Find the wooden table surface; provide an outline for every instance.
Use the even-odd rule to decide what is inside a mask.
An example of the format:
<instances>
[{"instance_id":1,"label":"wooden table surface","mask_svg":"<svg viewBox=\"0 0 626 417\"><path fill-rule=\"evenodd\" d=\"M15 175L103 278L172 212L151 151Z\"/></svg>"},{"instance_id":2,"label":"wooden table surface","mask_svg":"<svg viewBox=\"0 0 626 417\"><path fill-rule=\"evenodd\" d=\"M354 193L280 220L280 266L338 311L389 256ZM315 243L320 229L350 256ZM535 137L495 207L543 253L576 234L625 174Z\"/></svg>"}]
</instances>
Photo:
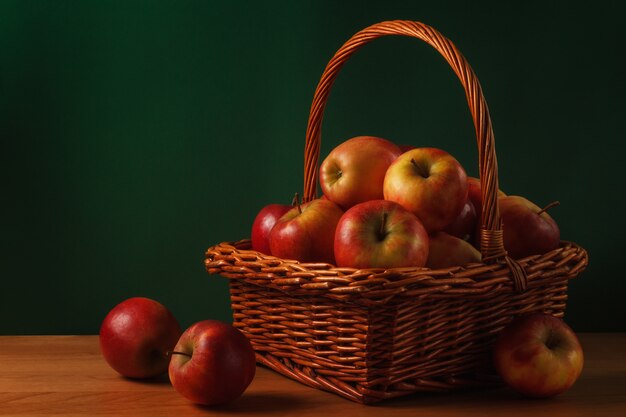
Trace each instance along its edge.
<instances>
[{"instance_id":1,"label":"wooden table surface","mask_svg":"<svg viewBox=\"0 0 626 417\"><path fill-rule=\"evenodd\" d=\"M528 400L505 388L447 394L422 394L388 401L370 407L350 402L332 394L316 390L287 379L265 368L258 368L256 378L243 396L233 404L212 408L193 405L174 391L166 378L159 381L145 382L132 381L119 376L105 363L99 352L97 336L0 336L0 416L13 416L172 416L252 415L259 416L390 416L478 416L493 415L509 417L574 416L626 416L626 334L580 334L585 354L585 366L582 376L572 389L558 397L546 400Z\"/></svg>"}]
</instances>

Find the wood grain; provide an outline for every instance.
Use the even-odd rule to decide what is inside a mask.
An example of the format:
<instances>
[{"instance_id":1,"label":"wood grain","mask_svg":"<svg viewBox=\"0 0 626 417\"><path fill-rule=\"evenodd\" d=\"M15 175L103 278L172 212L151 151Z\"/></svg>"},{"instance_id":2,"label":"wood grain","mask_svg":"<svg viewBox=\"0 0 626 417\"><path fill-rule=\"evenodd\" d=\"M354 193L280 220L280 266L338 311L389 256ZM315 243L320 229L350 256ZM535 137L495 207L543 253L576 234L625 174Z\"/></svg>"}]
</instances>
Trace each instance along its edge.
<instances>
[{"instance_id":1,"label":"wood grain","mask_svg":"<svg viewBox=\"0 0 626 417\"><path fill-rule=\"evenodd\" d=\"M374 406L363 406L324 392L312 389L263 368L258 368L257 376L244 396L232 404L215 408L195 406L176 393L165 378L146 382L132 381L119 376L106 365L99 352L97 336L0 336L0 416L204 416L219 415L296 416L300 417L325 415L360 416L473 416L496 415L533 417L550 416L626 416L626 334L582 334L581 339L586 355L585 369L580 380L571 390L558 397L547 400L527 400L507 389L480 390L449 394L421 394L381 403Z\"/></svg>"}]
</instances>

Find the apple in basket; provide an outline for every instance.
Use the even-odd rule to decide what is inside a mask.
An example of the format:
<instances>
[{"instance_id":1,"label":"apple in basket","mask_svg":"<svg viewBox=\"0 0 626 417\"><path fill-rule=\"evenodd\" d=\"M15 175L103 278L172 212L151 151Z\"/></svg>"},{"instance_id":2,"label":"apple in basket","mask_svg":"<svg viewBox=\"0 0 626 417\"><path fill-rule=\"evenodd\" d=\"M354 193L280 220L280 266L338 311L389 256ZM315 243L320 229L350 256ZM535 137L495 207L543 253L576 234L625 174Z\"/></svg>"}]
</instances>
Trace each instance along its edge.
<instances>
[{"instance_id":1,"label":"apple in basket","mask_svg":"<svg viewBox=\"0 0 626 417\"><path fill-rule=\"evenodd\" d=\"M426 264L427 268L436 269L445 268L455 266L461 266L473 263L480 263L482 258L481 254L471 243L459 238L448 234L444 232L437 232L430 235L429 240L429 255Z\"/></svg>"},{"instance_id":2,"label":"apple in basket","mask_svg":"<svg viewBox=\"0 0 626 417\"><path fill-rule=\"evenodd\" d=\"M542 209L521 196L507 196L499 198L500 215L503 223L503 236L505 249L512 258L517 259L536 254L542 254L558 248L560 243L560 232L557 224L546 211L559 202L553 203Z\"/></svg>"},{"instance_id":3,"label":"apple in basket","mask_svg":"<svg viewBox=\"0 0 626 417\"><path fill-rule=\"evenodd\" d=\"M177 321L169 310L157 301L141 297L135 297L126 300L114 307L107 315L101 325L99 336L100 349L106 362L116 371L124 376L134 378L147 378L157 376L166 372L168 368L169 360L167 354L176 344L181 333L181 329Z\"/></svg>"},{"instance_id":4,"label":"apple in basket","mask_svg":"<svg viewBox=\"0 0 626 417\"><path fill-rule=\"evenodd\" d=\"M360 136L349 139L332 150L320 166L320 184L324 195L329 199L339 205L344 211L354 205L365 201L383 199L383 181L387 170L391 163L402 153L399 147L390 141L381 138L370 136Z\"/></svg>"},{"instance_id":5,"label":"apple in basket","mask_svg":"<svg viewBox=\"0 0 626 417\"><path fill-rule=\"evenodd\" d=\"M279 218L292 208L292 205L270 204L261 209L253 222L251 236L252 249L265 254L271 254L269 243L269 234Z\"/></svg>"},{"instance_id":6,"label":"apple in basket","mask_svg":"<svg viewBox=\"0 0 626 417\"><path fill-rule=\"evenodd\" d=\"M482 214L482 205L481 182L478 178L472 177L467 177L468 187L468 199L473 205L476 211L476 216L479 222L481 218ZM507 195L501 190L498 190L498 197L503 197Z\"/></svg>"},{"instance_id":7,"label":"apple in basket","mask_svg":"<svg viewBox=\"0 0 626 417\"><path fill-rule=\"evenodd\" d=\"M418 217L428 232L440 231L446 226L454 221L461 211L466 202L467 196L467 179L466 174L460 163L448 153L442 150L434 148L417 148L404 153L393 162L387 171L384 181L384 198L398 203Z\"/></svg>"},{"instance_id":8,"label":"apple in basket","mask_svg":"<svg viewBox=\"0 0 626 417\"><path fill-rule=\"evenodd\" d=\"M561 319L545 314L536 313L517 317L501 332L496 341L493 352L494 364L500 375L507 384L519 392L531 397L550 397L565 391L573 385L581 373L584 361L582 348L574 332Z\"/></svg>"},{"instance_id":9,"label":"apple in basket","mask_svg":"<svg viewBox=\"0 0 626 417\"><path fill-rule=\"evenodd\" d=\"M469 242L473 241L474 235L478 221L478 218L475 206L468 197L462 209L453 222L446 226L443 231L451 235Z\"/></svg>"},{"instance_id":10,"label":"apple in basket","mask_svg":"<svg viewBox=\"0 0 626 417\"><path fill-rule=\"evenodd\" d=\"M303 262L322 262L335 264L333 245L336 225L344 212L338 206L330 200L322 199L316 199L304 204L298 204L282 216L276 223L270 234L270 250L272 255L280 258L297 260Z\"/></svg>"},{"instance_id":11,"label":"apple in basket","mask_svg":"<svg viewBox=\"0 0 626 417\"><path fill-rule=\"evenodd\" d=\"M428 236L419 219L413 214L398 204L390 201L380 200L374 200L358 204L347 210L340 220L335 233L334 248L337 265L341 267L366 268L384 268L418 266L423 266L428 256Z\"/></svg>"},{"instance_id":12,"label":"apple in basket","mask_svg":"<svg viewBox=\"0 0 626 417\"><path fill-rule=\"evenodd\" d=\"M194 324L183 333L171 354L171 361L169 365L169 376L175 390L191 401L199 404L210 405L215 405L229 402L241 396L252 381L255 375L256 367L255 354L249 340L238 330L231 325L214 320L206 320Z\"/></svg>"}]
</instances>

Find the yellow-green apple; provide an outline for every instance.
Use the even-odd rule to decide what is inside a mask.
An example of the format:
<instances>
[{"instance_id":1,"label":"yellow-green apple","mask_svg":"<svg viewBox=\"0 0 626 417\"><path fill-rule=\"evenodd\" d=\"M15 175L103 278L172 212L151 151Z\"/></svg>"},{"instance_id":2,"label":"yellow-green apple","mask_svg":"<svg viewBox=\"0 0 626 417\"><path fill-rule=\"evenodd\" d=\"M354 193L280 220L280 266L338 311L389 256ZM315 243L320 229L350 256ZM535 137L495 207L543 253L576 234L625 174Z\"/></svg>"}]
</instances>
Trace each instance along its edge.
<instances>
[{"instance_id":1,"label":"yellow-green apple","mask_svg":"<svg viewBox=\"0 0 626 417\"><path fill-rule=\"evenodd\" d=\"M466 174L460 163L448 153L436 148L417 148L404 153L393 162L387 171L384 181L384 198L398 203L416 215L429 233L442 230L446 226L454 221L461 211L467 199L467 179Z\"/></svg>"},{"instance_id":2,"label":"yellow-green apple","mask_svg":"<svg viewBox=\"0 0 626 417\"><path fill-rule=\"evenodd\" d=\"M205 320L194 324L183 333L171 354L172 359L169 365L169 376L174 389L192 402L205 405L215 405L229 402L241 396L254 378L256 369L255 356L251 343L242 333L231 325L214 320Z\"/></svg>"},{"instance_id":3,"label":"yellow-green apple","mask_svg":"<svg viewBox=\"0 0 626 417\"><path fill-rule=\"evenodd\" d=\"M373 200L355 205L344 213L340 220L335 233L334 248L337 265L341 267L366 268L386 268L415 266L420 267L424 265L428 256L428 235L418 218L413 214L398 204L390 201L380 200Z\"/></svg>"},{"instance_id":4,"label":"yellow-green apple","mask_svg":"<svg viewBox=\"0 0 626 417\"><path fill-rule=\"evenodd\" d=\"M493 349L494 364L502 379L512 388L528 396L542 398L554 396L569 389L576 381L581 373L584 360L583 351L577 337L570 327L560 319L546 314L534 313L516 318L499 334Z\"/></svg>"},{"instance_id":5,"label":"yellow-green apple","mask_svg":"<svg viewBox=\"0 0 626 417\"><path fill-rule=\"evenodd\" d=\"M474 234L478 220L474 204L468 199L454 221L446 226L443 231L453 236L455 236L469 242L473 241Z\"/></svg>"},{"instance_id":6,"label":"yellow-green apple","mask_svg":"<svg viewBox=\"0 0 626 417\"><path fill-rule=\"evenodd\" d=\"M435 232L429 236L429 255L426 264L427 268L436 269L445 268L455 266L463 266L472 263L477 263L481 262L481 253L473 247L469 242L454 236L448 234L444 232Z\"/></svg>"},{"instance_id":7,"label":"yellow-green apple","mask_svg":"<svg viewBox=\"0 0 626 417\"><path fill-rule=\"evenodd\" d=\"M476 211L476 215L479 223L482 215L482 204L481 183L479 179L474 177L467 177L468 185L468 198L473 204ZM498 197L502 197L507 195L501 190L498 190Z\"/></svg>"},{"instance_id":8,"label":"yellow-green apple","mask_svg":"<svg viewBox=\"0 0 626 417\"><path fill-rule=\"evenodd\" d=\"M132 378L147 378L157 376L166 372L168 368L169 360L167 353L175 346L181 333L181 328L172 313L160 303L154 300L142 297L135 297L126 300L117 305L107 314L100 327L99 338L100 349L106 362L116 371L124 376Z\"/></svg>"},{"instance_id":9,"label":"yellow-green apple","mask_svg":"<svg viewBox=\"0 0 626 417\"><path fill-rule=\"evenodd\" d=\"M394 160L402 153L399 147L390 141L381 138L370 136L360 136L349 139L332 150L320 166L320 184L323 192L329 199L338 204L344 211L358 203L383 198L383 182L387 169Z\"/></svg>"},{"instance_id":10,"label":"yellow-green apple","mask_svg":"<svg viewBox=\"0 0 626 417\"><path fill-rule=\"evenodd\" d=\"M252 228L251 237L252 249L265 254L271 254L269 243L269 235L272 229L279 218L292 208L290 205L270 204L261 209L254 220Z\"/></svg>"},{"instance_id":11,"label":"yellow-green apple","mask_svg":"<svg viewBox=\"0 0 626 417\"><path fill-rule=\"evenodd\" d=\"M336 204L329 200L316 199L306 203L292 208L279 219L270 234L270 250L272 255L282 258L297 260L303 262L319 262L334 263L334 254L333 243L337 224L343 212Z\"/></svg>"},{"instance_id":12,"label":"yellow-green apple","mask_svg":"<svg viewBox=\"0 0 626 417\"><path fill-rule=\"evenodd\" d=\"M558 225L547 212L523 197L517 196L508 196L499 198L499 208L503 226L504 247L512 258L517 259L536 254L542 254L558 248L560 244L560 231Z\"/></svg>"}]
</instances>

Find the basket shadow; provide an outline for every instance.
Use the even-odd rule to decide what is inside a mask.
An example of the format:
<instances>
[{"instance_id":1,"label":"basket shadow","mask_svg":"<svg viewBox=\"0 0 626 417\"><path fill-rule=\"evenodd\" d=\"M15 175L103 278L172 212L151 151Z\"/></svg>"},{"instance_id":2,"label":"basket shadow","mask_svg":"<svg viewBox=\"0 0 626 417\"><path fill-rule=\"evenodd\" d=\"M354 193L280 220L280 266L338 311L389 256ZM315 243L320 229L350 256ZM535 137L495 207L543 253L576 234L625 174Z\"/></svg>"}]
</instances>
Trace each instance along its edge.
<instances>
[{"instance_id":1,"label":"basket shadow","mask_svg":"<svg viewBox=\"0 0 626 417\"><path fill-rule=\"evenodd\" d=\"M312 404L306 397L292 394L285 392L275 392L267 391L265 392L257 392L245 393L238 399L230 403L214 406L195 405L196 409L223 413L226 414L271 414L278 414L297 409L310 408Z\"/></svg>"},{"instance_id":2,"label":"basket shadow","mask_svg":"<svg viewBox=\"0 0 626 417\"><path fill-rule=\"evenodd\" d=\"M529 414L539 411L553 410L556 415L566 411L574 415L585 400L592 401L599 398L603 398L603 404L611 402L604 400L613 397L619 399L618 395L608 395L585 388L577 392L570 392L550 398L529 398L509 388L503 387L501 388L472 389L451 393L441 393L435 394L419 393L375 404L375 407L380 407L382 412L387 407L395 409L413 409L417 407L424 410L445 408L450 403L463 404L464 413L468 416L481 416L488 412L501 412L512 409Z\"/></svg>"}]
</instances>

